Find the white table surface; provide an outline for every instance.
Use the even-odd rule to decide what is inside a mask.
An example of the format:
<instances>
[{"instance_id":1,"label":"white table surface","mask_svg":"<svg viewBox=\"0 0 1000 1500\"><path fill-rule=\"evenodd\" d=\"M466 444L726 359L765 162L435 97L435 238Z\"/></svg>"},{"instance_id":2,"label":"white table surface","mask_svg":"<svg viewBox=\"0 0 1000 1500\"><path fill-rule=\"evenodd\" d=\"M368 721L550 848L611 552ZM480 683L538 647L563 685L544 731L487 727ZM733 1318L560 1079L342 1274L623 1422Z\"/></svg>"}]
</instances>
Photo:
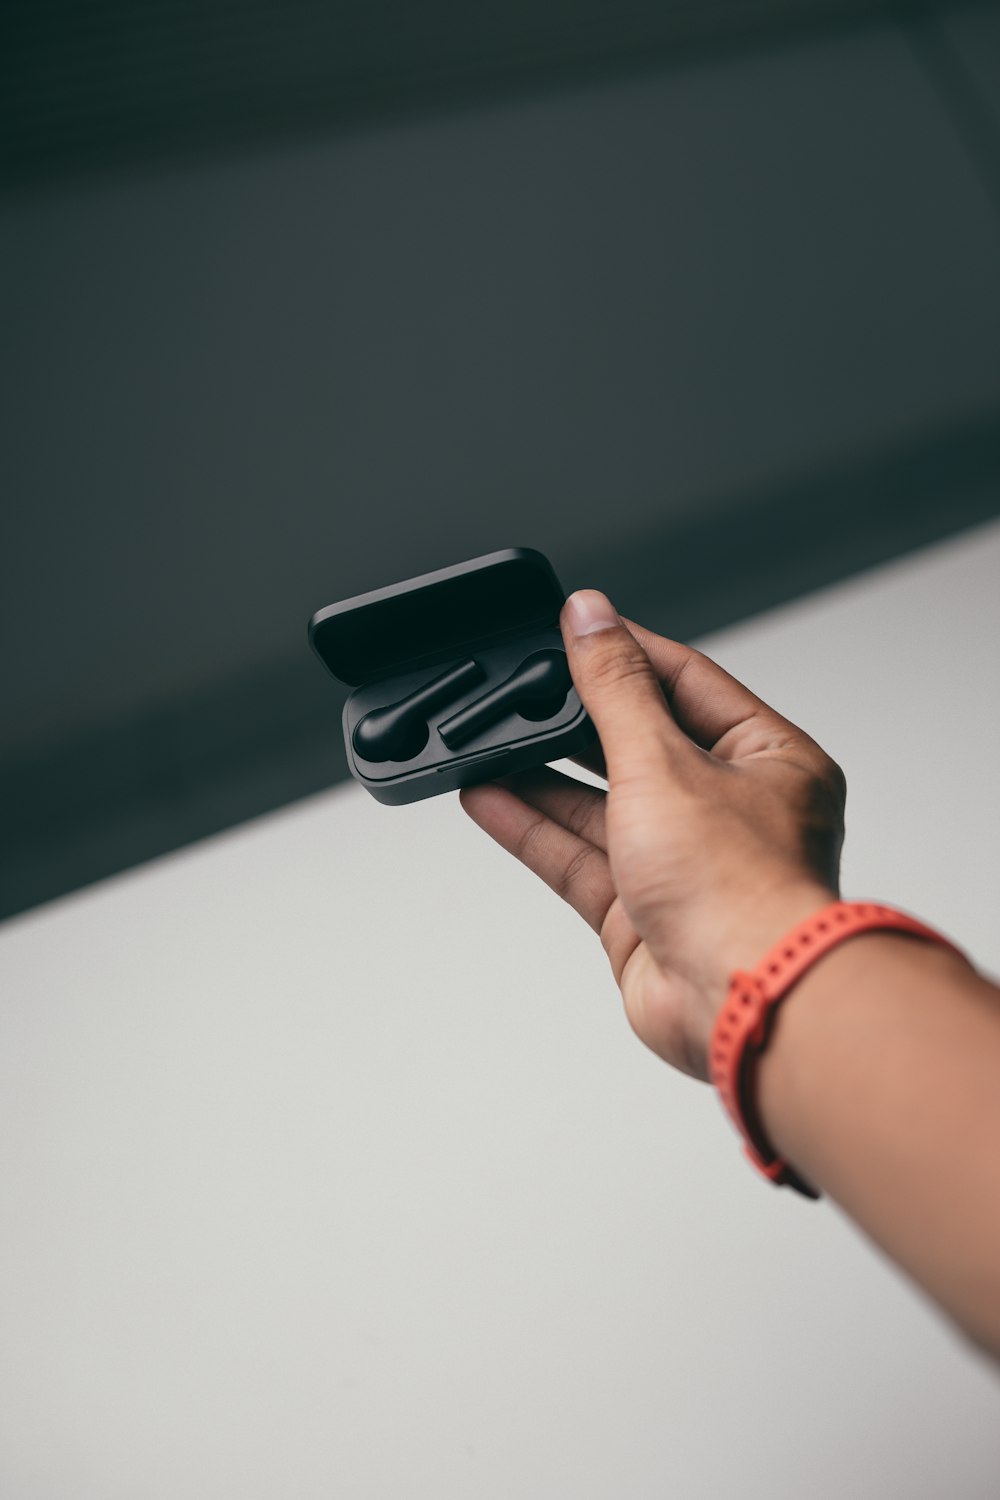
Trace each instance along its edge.
<instances>
[{"instance_id":1,"label":"white table surface","mask_svg":"<svg viewBox=\"0 0 1000 1500\"><path fill-rule=\"evenodd\" d=\"M598 941L575 916L467 822L453 796L385 810L352 785L336 789L24 916L0 929L0 1495L16 1500L454 1497L769 1497L985 1497L1000 1494L1000 1379L831 1207L771 1189L750 1172L710 1090L667 1072L628 1032ZM949 931L994 972L1000 970L999 740L1000 526L992 526L723 633L706 644L726 665L816 735L845 766L851 786L844 890L900 902Z\"/></svg>"}]
</instances>

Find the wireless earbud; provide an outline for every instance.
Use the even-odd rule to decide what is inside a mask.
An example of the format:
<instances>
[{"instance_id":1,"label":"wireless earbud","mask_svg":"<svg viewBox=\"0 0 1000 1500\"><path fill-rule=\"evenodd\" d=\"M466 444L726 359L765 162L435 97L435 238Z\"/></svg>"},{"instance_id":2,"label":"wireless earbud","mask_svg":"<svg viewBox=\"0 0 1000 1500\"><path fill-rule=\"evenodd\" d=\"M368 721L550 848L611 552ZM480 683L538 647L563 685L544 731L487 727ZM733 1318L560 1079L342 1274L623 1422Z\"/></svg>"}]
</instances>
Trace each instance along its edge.
<instances>
[{"instance_id":1,"label":"wireless earbud","mask_svg":"<svg viewBox=\"0 0 1000 1500\"><path fill-rule=\"evenodd\" d=\"M558 712L565 702L572 681L565 653L557 648L533 653L503 682L438 726L440 735L448 749L455 749L499 720L515 712L532 721L543 721Z\"/></svg>"},{"instance_id":2,"label":"wireless earbud","mask_svg":"<svg viewBox=\"0 0 1000 1500\"><path fill-rule=\"evenodd\" d=\"M477 661L470 659L450 669L396 703L370 712L361 719L353 732L353 744L357 753L367 761L408 760L419 754L429 739L429 719L437 711L483 680L485 674Z\"/></svg>"}]
</instances>

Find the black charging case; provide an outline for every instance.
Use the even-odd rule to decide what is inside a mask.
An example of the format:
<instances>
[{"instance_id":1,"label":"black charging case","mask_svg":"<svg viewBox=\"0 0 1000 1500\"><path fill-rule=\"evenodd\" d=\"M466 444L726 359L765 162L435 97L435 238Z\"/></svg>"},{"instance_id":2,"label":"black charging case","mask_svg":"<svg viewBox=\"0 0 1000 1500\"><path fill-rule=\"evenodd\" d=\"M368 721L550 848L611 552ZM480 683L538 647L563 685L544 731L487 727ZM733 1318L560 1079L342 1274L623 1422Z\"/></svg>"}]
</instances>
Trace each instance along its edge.
<instances>
[{"instance_id":1,"label":"black charging case","mask_svg":"<svg viewBox=\"0 0 1000 1500\"><path fill-rule=\"evenodd\" d=\"M558 619L565 596L549 560L533 549L512 547L333 604L318 611L309 622L309 639L315 653L333 676L353 689L342 713L346 750L351 773L381 803L399 805L579 753L596 736L569 676ZM430 707L407 710L405 702L421 694Z\"/></svg>"}]
</instances>

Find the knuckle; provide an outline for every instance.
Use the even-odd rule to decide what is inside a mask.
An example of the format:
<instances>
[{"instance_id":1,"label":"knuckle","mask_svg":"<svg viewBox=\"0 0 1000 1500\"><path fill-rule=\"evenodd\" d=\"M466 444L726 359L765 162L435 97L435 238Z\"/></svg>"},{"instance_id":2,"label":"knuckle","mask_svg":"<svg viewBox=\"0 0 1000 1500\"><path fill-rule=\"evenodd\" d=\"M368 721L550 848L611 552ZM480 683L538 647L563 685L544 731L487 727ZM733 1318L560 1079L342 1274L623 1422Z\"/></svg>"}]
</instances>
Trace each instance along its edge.
<instances>
[{"instance_id":1,"label":"knuckle","mask_svg":"<svg viewBox=\"0 0 1000 1500\"><path fill-rule=\"evenodd\" d=\"M836 884L840 852L843 841L846 780L840 766L822 751L802 785L799 795L790 807L794 820L794 832L801 855L812 869L820 871L831 884Z\"/></svg>"},{"instance_id":2,"label":"knuckle","mask_svg":"<svg viewBox=\"0 0 1000 1500\"><path fill-rule=\"evenodd\" d=\"M669 689L671 694L675 694L686 675L695 667L704 668L707 662L710 666L715 666L704 653L692 647L687 652L669 680Z\"/></svg>"},{"instance_id":3,"label":"knuckle","mask_svg":"<svg viewBox=\"0 0 1000 1500\"><path fill-rule=\"evenodd\" d=\"M547 822L544 814L539 814L525 824L517 839L515 852L518 859L530 867L534 865L541 844L544 838Z\"/></svg>"},{"instance_id":4,"label":"knuckle","mask_svg":"<svg viewBox=\"0 0 1000 1500\"><path fill-rule=\"evenodd\" d=\"M581 795L569 807L566 820L569 830L579 836L586 837L598 827L603 819L604 810L603 801L597 802L589 792Z\"/></svg>"},{"instance_id":5,"label":"knuckle","mask_svg":"<svg viewBox=\"0 0 1000 1500\"><path fill-rule=\"evenodd\" d=\"M811 802L816 811L834 823L839 822L842 817L846 801L847 784L845 775L840 765L820 749L812 769L811 786Z\"/></svg>"},{"instance_id":6,"label":"knuckle","mask_svg":"<svg viewBox=\"0 0 1000 1500\"><path fill-rule=\"evenodd\" d=\"M846 804L847 788L847 779L845 773L839 763L826 755L825 778L827 784L837 803L842 807Z\"/></svg>"},{"instance_id":7,"label":"knuckle","mask_svg":"<svg viewBox=\"0 0 1000 1500\"><path fill-rule=\"evenodd\" d=\"M846 801L847 785L846 777L840 765L814 741L807 740L804 747L803 764L808 773L810 793L817 804L825 804L842 810Z\"/></svg>"},{"instance_id":8,"label":"knuckle","mask_svg":"<svg viewBox=\"0 0 1000 1500\"><path fill-rule=\"evenodd\" d=\"M599 649L593 650L586 667L586 676L592 686L599 690L628 688L637 683L644 683L652 681L652 674L648 662L639 650L630 648L629 643L619 640L607 640L599 643Z\"/></svg>"},{"instance_id":9,"label":"knuckle","mask_svg":"<svg viewBox=\"0 0 1000 1500\"><path fill-rule=\"evenodd\" d=\"M598 852L593 846L585 846L574 854L558 875L555 884L556 893L564 899L569 899L591 867L594 855Z\"/></svg>"}]
</instances>

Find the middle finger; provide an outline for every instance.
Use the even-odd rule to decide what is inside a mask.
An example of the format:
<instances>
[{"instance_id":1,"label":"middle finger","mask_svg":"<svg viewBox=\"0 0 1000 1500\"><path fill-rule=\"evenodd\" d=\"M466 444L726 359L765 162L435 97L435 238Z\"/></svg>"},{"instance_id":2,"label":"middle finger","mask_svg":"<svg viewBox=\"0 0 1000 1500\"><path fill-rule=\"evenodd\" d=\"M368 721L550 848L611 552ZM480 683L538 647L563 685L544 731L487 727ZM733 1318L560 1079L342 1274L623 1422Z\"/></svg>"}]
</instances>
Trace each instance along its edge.
<instances>
[{"instance_id":1,"label":"middle finger","mask_svg":"<svg viewBox=\"0 0 1000 1500\"><path fill-rule=\"evenodd\" d=\"M606 792L546 766L498 778L499 783L515 793L523 801L546 815L562 827L607 853L605 810Z\"/></svg>"}]
</instances>

